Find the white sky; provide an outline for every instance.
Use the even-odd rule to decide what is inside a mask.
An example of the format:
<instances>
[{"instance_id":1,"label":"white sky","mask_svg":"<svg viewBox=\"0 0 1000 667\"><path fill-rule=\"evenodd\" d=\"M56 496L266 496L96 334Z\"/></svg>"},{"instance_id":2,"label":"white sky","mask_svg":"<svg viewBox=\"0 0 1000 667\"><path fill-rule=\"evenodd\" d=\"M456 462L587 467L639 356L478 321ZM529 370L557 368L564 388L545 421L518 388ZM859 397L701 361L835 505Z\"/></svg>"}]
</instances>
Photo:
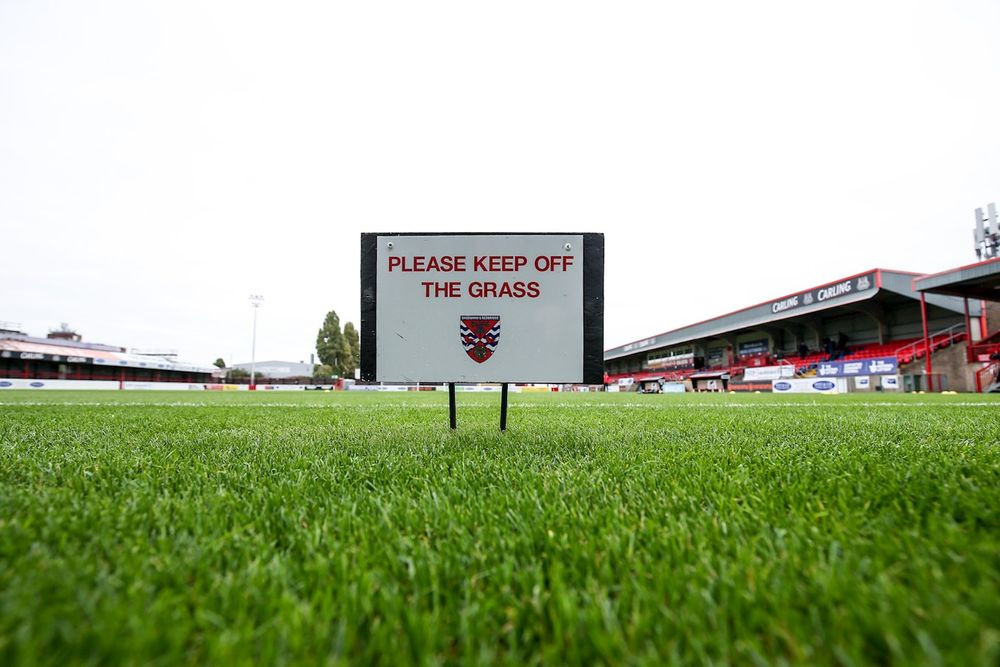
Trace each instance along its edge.
<instances>
[{"instance_id":1,"label":"white sky","mask_svg":"<svg viewBox=\"0 0 1000 667\"><path fill-rule=\"evenodd\" d=\"M66 320L89 340L139 347L175 347L190 361L247 361L250 353L250 292L265 294L258 327L257 359L307 360L327 309L358 323L360 231L603 231L606 235L606 347L617 345L876 266L930 272L972 261L972 210L1000 198L1000 1L930 2L467 2L254 3L0 0L0 320L16 322L38 336Z\"/></svg>"}]
</instances>

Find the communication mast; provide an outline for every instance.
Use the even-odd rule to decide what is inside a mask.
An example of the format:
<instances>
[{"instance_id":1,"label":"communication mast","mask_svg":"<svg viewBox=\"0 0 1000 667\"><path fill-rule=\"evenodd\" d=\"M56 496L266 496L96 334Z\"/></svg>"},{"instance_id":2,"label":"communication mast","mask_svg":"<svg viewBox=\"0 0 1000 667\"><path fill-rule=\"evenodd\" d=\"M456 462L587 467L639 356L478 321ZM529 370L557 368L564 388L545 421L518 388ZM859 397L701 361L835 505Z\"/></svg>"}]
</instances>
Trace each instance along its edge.
<instances>
[{"instance_id":1,"label":"communication mast","mask_svg":"<svg viewBox=\"0 0 1000 667\"><path fill-rule=\"evenodd\" d=\"M981 208L975 209L975 226L974 230L975 248L977 259L981 261L992 259L1000 256L1000 226L998 222L997 212L995 202L987 205L987 214L985 218Z\"/></svg>"}]
</instances>

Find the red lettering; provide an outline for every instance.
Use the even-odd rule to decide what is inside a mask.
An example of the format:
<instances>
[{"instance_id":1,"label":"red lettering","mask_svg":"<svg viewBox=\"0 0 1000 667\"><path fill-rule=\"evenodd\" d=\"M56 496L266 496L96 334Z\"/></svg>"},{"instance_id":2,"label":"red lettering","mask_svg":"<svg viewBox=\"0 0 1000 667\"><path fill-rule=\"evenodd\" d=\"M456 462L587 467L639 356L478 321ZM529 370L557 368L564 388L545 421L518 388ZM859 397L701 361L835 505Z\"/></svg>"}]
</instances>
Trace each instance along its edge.
<instances>
[{"instance_id":1,"label":"red lettering","mask_svg":"<svg viewBox=\"0 0 1000 667\"><path fill-rule=\"evenodd\" d=\"M461 296L461 283L453 281L451 282L435 282L429 281L421 283L425 290L425 298L456 298Z\"/></svg>"},{"instance_id":2,"label":"red lettering","mask_svg":"<svg viewBox=\"0 0 1000 667\"><path fill-rule=\"evenodd\" d=\"M409 258L402 256L394 256L389 258L389 271L399 268L402 272L453 272L466 270L466 258L462 256L432 256L428 257L416 256Z\"/></svg>"}]
</instances>

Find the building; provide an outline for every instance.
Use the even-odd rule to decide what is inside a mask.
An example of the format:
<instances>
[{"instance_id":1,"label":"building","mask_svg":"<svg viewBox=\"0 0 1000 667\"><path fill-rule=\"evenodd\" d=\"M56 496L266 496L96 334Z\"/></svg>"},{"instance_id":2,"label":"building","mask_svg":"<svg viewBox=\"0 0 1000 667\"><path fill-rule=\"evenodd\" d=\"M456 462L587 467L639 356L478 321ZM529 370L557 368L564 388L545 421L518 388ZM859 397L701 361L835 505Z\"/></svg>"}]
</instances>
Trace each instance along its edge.
<instances>
[{"instance_id":1,"label":"building","mask_svg":"<svg viewBox=\"0 0 1000 667\"><path fill-rule=\"evenodd\" d=\"M69 380L87 380L198 383L214 382L212 374L219 369L176 360L173 355L145 354L127 351L124 347L82 341L82 337L66 328L51 332L46 338L32 337L10 325L0 326L0 379Z\"/></svg>"},{"instance_id":2,"label":"building","mask_svg":"<svg viewBox=\"0 0 1000 667\"><path fill-rule=\"evenodd\" d=\"M275 380L306 379L312 380L315 365L311 363L273 360L255 362L253 366L257 377ZM240 369L249 373L251 369L251 363L241 363L232 365L231 369Z\"/></svg>"},{"instance_id":3,"label":"building","mask_svg":"<svg viewBox=\"0 0 1000 667\"><path fill-rule=\"evenodd\" d=\"M884 375L924 376L923 358L946 348L990 339L990 330L981 303L938 291L917 292L914 283L922 274L877 268L782 296L723 315L606 350L605 366L609 382L638 387L664 381L685 381L692 390L771 390L773 381L788 378ZM967 389L946 378L933 387ZM923 388L918 379L911 389Z\"/></svg>"}]
</instances>

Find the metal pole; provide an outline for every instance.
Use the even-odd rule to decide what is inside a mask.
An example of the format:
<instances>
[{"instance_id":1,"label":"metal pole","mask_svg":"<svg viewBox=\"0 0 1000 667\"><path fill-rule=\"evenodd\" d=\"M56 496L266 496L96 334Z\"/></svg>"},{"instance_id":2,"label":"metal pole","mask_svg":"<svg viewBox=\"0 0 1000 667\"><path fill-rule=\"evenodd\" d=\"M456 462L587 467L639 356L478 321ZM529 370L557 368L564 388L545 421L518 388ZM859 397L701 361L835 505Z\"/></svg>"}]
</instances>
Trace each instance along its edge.
<instances>
[{"instance_id":1,"label":"metal pole","mask_svg":"<svg viewBox=\"0 0 1000 667\"><path fill-rule=\"evenodd\" d=\"M452 382L448 383L449 393L449 412L450 428L454 430L456 427L456 414L455 383Z\"/></svg>"},{"instance_id":2,"label":"metal pole","mask_svg":"<svg viewBox=\"0 0 1000 667\"><path fill-rule=\"evenodd\" d=\"M262 295L250 295L250 299L253 309L252 345L251 358L251 369L249 389L255 391L255 351L256 333L257 311L263 300Z\"/></svg>"},{"instance_id":3,"label":"metal pole","mask_svg":"<svg viewBox=\"0 0 1000 667\"><path fill-rule=\"evenodd\" d=\"M928 335L928 324L927 315L925 294L921 291L921 314L922 318L923 334L925 353L925 373L927 377L928 390L933 391L933 380L931 376L932 371L931 350L930 341Z\"/></svg>"},{"instance_id":4,"label":"metal pole","mask_svg":"<svg viewBox=\"0 0 1000 667\"><path fill-rule=\"evenodd\" d=\"M974 360L971 357L972 353L973 333L971 327L970 313L969 308L968 297L963 297L964 309L964 317L966 336L967 354L966 354L968 363Z\"/></svg>"},{"instance_id":5,"label":"metal pole","mask_svg":"<svg viewBox=\"0 0 1000 667\"><path fill-rule=\"evenodd\" d=\"M508 406L508 383L502 383L501 400L500 425L500 430L505 432L506 428Z\"/></svg>"},{"instance_id":6,"label":"metal pole","mask_svg":"<svg viewBox=\"0 0 1000 667\"><path fill-rule=\"evenodd\" d=\"M253 310L252 346L251 363L250 388L253 391L255 383L255 349L256 331L257 311L258 309L255 303Z\"/></svg>"}]
</instances>

